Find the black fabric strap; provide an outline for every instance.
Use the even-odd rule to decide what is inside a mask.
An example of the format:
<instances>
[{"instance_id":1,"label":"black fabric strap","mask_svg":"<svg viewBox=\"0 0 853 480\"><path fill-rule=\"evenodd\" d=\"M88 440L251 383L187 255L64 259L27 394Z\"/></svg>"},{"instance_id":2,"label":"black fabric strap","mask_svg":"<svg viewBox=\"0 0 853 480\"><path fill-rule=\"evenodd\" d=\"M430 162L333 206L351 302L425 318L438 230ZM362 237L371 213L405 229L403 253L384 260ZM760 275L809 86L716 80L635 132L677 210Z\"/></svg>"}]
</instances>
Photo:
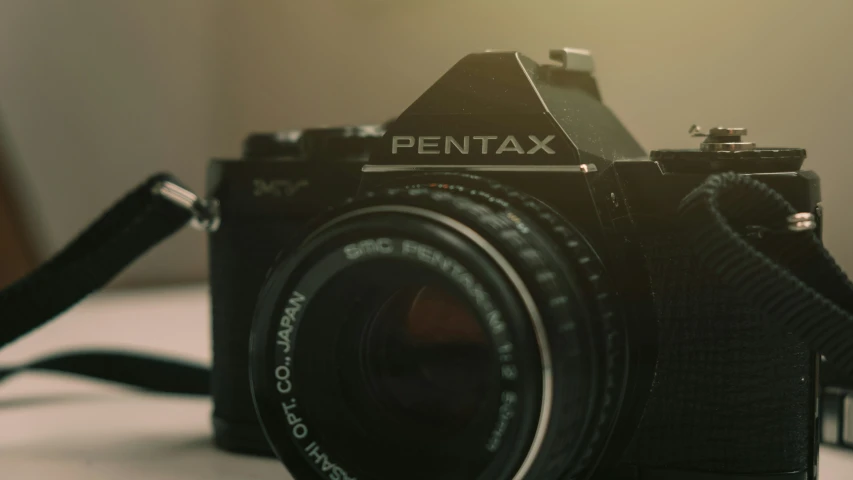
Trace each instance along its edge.
<instances>
[{"instance_id":1,"label":"black fabric strap","mask_svg":"<svg viewBox=\"0 0 853 480\"><path fill-rule=\"evenodd\" d=\"M0 349L44 324L103 286L128 265L150 248L186 224L192 216L190 211L155 193L154 188L164 182L180 183L169 174L162 173L154 176L133 190L106 212L55 256L31 273L0 292Z\"/></svg>"},{"instance_id":2,"label":"black fabric strap","mask_svg":"<svg viewBox=\"0 0 853 480\"><path fill-rule=\"evenodd\" d=\"M191 192L182 191L181 183L169 173L158 173L134 189L103 214L59 253L34 271L0 292L0 349L43 325L107 283L143 253L184 226L192 218L195 207ZM208 395L210 391L210 372L206 366L180 360L129 352L107 351L80 351L56 354L20 365L0 367L0 382L15 374L30 371L62 372L114 382L154 392L193 395ZM164 188L176 196L167 199L164 195ZM195 212L210 215L213 211Z\"/></svg>"},{"instance_id":3,"label":"black fabric strap","mask_svg":"<svg viewBox=\"0 0 853 480\"><path fill-rule=\"evenodd\" d=\"M185 225L193 217L189 207L166 198L160 192L159 187L170 184L180 186L180 182L167 172L152 176L134 189L102 215L60 252L33 272L0 292L0 349L43 325L110 281L122 270L149 249ZM205 396L210 392L209 369L205 366L179 360L128 352L96 351L80 351L52 355L22 365L0 367L0 382L17 373L28 371L62 372L114 382L155 392Z\"/></svg>"},{"instance_id":4,"label":"black fabric strap","mask_svg":"<svg viewBox=\"0 0 853 480\"><path fill-rule=\"evenodd\" d=\"M681 211L691 233L695 253L704 264L761 310L776 324L795 334L813 350L825 356L843 382L853 385L853 285L822 244L816 234L810 231L791 233L785 228L787 217L799 213L781 195L764 184L748 176L728 173L712 175L682 201Z\"/></svg>"},{"instance_id":5,"label":"black fabric strap","mask_svg":"<svg viewBox=\"0 0 853 480\"><path fill-rule=\"evenodd\" d=\"M122 351L96 351L75 351L54 354L25 364L0 368L0 382L15 374L30 371L39 371L70 374L107 381L151 392L189 395L208 396L210 392L210 373L207 367L200 364L141 353Z\"/></svg>"},{"instance_id":6,"label":"black fabric strap","mask_svg":"<svg viewBox=\"0 0 853 480\"><path fill-rule=\"evenodd\" d=\"M691 234L694 250L704 265L742 293L744 297L764 312L773 324L795 334L813 350L822 354L820 373L823 389L819 405L820 417L820 439L823 443L853 449L853 285L812 231L791 232L787 227L787 219L798 212L781 195L764 184L748 176L727 173L713 175L684 199L680 207L683 218Z\"/></svg>"}]
</instances>

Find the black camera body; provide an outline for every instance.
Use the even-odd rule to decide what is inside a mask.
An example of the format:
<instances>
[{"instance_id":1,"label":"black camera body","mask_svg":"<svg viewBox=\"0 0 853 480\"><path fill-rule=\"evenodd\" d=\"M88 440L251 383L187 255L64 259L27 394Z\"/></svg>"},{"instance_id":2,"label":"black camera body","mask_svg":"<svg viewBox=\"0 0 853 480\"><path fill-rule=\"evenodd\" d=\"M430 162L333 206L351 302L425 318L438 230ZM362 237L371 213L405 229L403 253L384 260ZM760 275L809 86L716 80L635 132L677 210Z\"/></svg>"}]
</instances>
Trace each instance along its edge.
<instances>
[{"instance_id":1,"label":"black camera body","mask_svg":"<svg viewBox=\"0 0 853 480\"><path fill-rule=\"evenodd\" d=\"M248 341L253 311L266 274L283 248L295 239L312 218L357 193L362 168L367 160L370 146L381 137L381 129L374 127L319 129L277 134L253 134L243 144L243 158L236 160L213 160L208 171L208 191L219 200L223 224L209 239L209 257L213 328L213 361L212 392L215 408L214 417L215 439L220 448L247 453L272 454L252 405L248 376Z\"/></svg>"},{"instance_id":2,"label":"black camera body","mask_svg":"<svg viewBox=\"0 0 853 480\"><path fill-rule=\"evenodd\" d=\"M713 129L699 149L644 151L602 101L587 53L568 49L551 52L556 65L537 63L515 52L486 52L465 56L395 120L381 127L356 127L249 136L242 159L212 161L207 189L221 203L221 228L209 237L214 352L213 385L215 438L223 449L264 454L273 450L297 479L434 478L473 479L570 478L807 480L816 475L817 357L701 266L685 235L678 204L712 172L734 171L758 179L782 194L799 211L821 213L818 175L800 168L806 152L793 148L758 148L742 140L742 129ZM370 351L345 345L367 340L391 300L376 308L370 299L394 288L378 284L391 277L398 284L425 282L434 275L457 287L486 332L477 345L490 345L482 358L496 373L477 409L455 405L440 419L429 416L448 399L423 399L432 410L401 420L374 390L363 398L355 391L379 376L385 384L410 374L376 373ZM484 376L459 365L468 361L444 344L435 358L454 359L455 370L429 359L442 387L462 398L455 374L467 381ZM372 429L380 424L401 444L410 430L445 447L428 452L422 465ZM471 330L443 326L455 347L473 345ZM378 283L371 291L342 285L348 268L361 273L349 283ZM395 265L414 263L424 276ZM430 448L413 439L412 451ZM396 389L411 397L415 386ZM421 408L409 400L406 411ZM364 423L349 418L369 415Z\"/></svg>"}]
</instances>

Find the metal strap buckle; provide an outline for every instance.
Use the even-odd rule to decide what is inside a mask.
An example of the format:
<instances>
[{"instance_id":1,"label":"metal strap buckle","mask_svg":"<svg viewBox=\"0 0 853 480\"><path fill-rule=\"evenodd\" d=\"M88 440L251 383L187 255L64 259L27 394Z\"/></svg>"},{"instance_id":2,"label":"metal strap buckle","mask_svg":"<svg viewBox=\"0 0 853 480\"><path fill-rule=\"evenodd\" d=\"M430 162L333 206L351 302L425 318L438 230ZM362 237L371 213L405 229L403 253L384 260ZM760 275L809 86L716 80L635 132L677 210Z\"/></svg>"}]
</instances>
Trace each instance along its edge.
<instances>
[{"instance_id":1,"label":"metal strap buckle","mask_svg":"<svg viewBox=\"0 0 853 480\"><path fill-rule=\"evenodd\" d=\"M786 234L813 231L817 229L818 224L814 214L807 212L800 212L787 217L784 225L773 226L769 227L764 225L750 225L746 226L747 235L761 238L766 234Z\"/></svg>"},{"instance_id":2,"label":"metal strap buckle","mask_svg":"<svg viewBox=\"0 0 853 480\"><path fill-rule=\"evenodd\" d=\"M215 198L205 199L199 197L193 192L170 181L163 181L154 185L151 192L155 195L159 195L173 203L188 210L192 215L191 226L197 230L209 232L215 232L219 227L221 221L220 217L219 202Z\"/></svg>"},{"instance_id":3,"label":"metal strap buckle","mask_svg":"<svg viewBox=\"0 0 853 480\"><path fill-rule=\"evenodd\" d=\"M788 231L793 232L811 231L817 229L817 222L814 214L807 212L801 212L787 217Z\"/></svg>"}]
</instances>

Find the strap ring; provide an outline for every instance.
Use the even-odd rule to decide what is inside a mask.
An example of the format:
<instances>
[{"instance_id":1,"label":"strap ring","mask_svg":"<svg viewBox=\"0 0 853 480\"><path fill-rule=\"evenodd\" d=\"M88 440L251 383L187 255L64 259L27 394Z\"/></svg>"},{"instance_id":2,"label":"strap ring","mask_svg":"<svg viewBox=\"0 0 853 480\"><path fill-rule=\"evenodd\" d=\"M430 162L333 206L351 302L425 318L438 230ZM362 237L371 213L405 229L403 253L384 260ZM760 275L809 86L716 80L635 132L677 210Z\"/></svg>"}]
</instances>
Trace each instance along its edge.
<instances>
[{"instance_id":1,"label":"strap ring","mask_svg":"<svg viewBox=\"0 0 853 480\"><path fill-rule=\"evenodd\" d=\"M746 226L746 231L747 235L761 237L765 234L787 234L813 231L817 229L818 224L814 214L807 212L800 212L786 217L785 225L780 223L773 227L761 225L750 225Z\"/></svg>"},{"instance_id":2,"label":"strap ring","mask_svg":"<svg viewBox=\"0 0 853 480\"><path fill-rule=\"evenodd\" d=\"M817 222L813 213L806 212L801 212L794 214L787 217L788 229L791 232L811 231L817 229Z\"/></svg>"},{"instance_id":3,"label":"strap ring","mask_svg":"<svg viewBox=\"0 0 853 480\"><path fill-rule=\"evenodd\" d=\"M214 198L206 199L200 198L193 192L177 184L170 181L162 181L155 184L152 188L152 193L162 197L179 206L189 211L192 215L191 226L199 231L214 232L218 230L221 220L218 200Z\"/></svg>"}]
</instances>

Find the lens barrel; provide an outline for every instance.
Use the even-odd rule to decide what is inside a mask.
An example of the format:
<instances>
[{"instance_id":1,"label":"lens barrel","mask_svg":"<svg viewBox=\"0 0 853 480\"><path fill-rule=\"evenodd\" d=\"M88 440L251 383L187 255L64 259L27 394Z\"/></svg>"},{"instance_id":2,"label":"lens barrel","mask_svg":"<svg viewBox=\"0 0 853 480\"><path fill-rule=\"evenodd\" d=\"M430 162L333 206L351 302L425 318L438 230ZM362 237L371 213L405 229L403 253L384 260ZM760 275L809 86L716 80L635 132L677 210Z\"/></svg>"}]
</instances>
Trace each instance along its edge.
<instances>
[{"instance_id":1,"label":"lens barrel","mask_svg":"<svg viewBox=\"0 0 853 480\"><path fill-rule=\"evenodd\" d=\"M339 209L317 227L294 253L274 267L259 298L251 338L251 375L254 403L271 446L296 479L346 478L373 479L489 479L553 478L566 472L584 470L601 452L613 419L621 372L616 365L621 357L618 326L612 311L602 312L602 292L590 287L589 271L577 266L597 262L584 250L585 258L572 258L562 241L578 244L584 240L532 216L529 208L459 186L426 184L376 193Z\"/></svg>"}]
</instances>

